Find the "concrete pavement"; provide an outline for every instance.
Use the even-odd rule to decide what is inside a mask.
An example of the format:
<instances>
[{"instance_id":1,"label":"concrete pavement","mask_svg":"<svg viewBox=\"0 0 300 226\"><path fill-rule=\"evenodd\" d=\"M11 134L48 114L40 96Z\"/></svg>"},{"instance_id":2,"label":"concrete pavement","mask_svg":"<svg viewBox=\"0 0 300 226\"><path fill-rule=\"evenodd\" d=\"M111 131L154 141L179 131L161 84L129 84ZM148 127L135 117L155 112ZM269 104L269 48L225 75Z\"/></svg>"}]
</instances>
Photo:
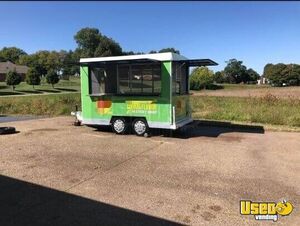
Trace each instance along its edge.
<instances>
[{"instance_id":1,"label":"concrete pavement","mask_svg":"<svg viewBox=\"0 0 300 226\"><path fill-rule=\"evenodd\" d=\"M0 225L157 225L175 225L179 224L196 225L247 225L268 224L272 222L257 222L253 216L243 216L239 214L240 200L245 199L255 201L280 201L284 198L291 201L296 208L289 217L279 217L278 225L295 225L299 222L300 186L300 133L278 132L262 132L255 129L222 128L196 125L189 128L187 136L165 137L157 135L147 138L130 135L119 136L107 131L98 131L92 128L72 126L73 118L68 117L53 118L5 123L6 126L15 126L20 132L16 134L0 136L0 174Z\"/></svg>"}]
</instances>

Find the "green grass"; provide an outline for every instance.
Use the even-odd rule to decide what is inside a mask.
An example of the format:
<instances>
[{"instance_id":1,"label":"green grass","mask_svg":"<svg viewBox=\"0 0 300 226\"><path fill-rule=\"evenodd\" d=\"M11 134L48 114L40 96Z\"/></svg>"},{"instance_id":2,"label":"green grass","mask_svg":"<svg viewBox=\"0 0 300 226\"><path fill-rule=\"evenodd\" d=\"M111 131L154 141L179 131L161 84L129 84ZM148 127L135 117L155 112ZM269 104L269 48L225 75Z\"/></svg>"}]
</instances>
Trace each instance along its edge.
<instances>
[{"instance_id":1,"label":"green grass","mask_svg":"<svg viewBox=\"0 0 300 226\"><path fill-rule=\"evenodd\" d=\"M68 93L70 94L50 95L23 96L13 97L0 98L0 115L44 115L51 116L66 115L70 115L70 112L75 110L76 103L80 108L81 103L80 98L80 93Z\"/></svg>"},{"instance_id":2,"label":"green grass","mask_svg":"<svg viewBox=\"0 0 300 226\"><path fill-rule=\"evenodd\" d=\"M208 87L204 90L205 89L197 90L192 90L189 92L194 93L206 91L213 92L216 90L236 91L239 90L253 90L270 89L274 88L269 85L265 85L249 84L214 84L210 86L212 87Z\"/></svg>"},{"instance_id":3,"label":"green grass","mask_svg":"<svg viewBox=\"0 0 300 226\"><path fill-rule=\"evenodd\" d=\"M271 88L271 86L269 85L265 85L249 84L217 84L221 86L226 90L232 90L249 89L258 89L267 88Z\"/></svg>"},{"instance_id":4,"label":"green grass","mask_svg":"<svg viewBox=\"0 0 300 226\"><path fill-rule=\"evenodd\" d=\"M191 102L193 109L193 118L196 119L224 120L229 121L234 121L254 123L259 123L275 125L283 125L295 127L300 127L300 100L290 98L285 100L279 99L271 95L260 98L232 97L195 96L191 97Z\"/></svg>"},{"instance_id":5,"label":"green grass","mask_svg":"<svg viewBox=\"0 0 300 226\"><path fill-rule=\"evenodd\" d=\"M76 92L80 91L80 78L71 76L69 80L60 80L59 83L55 84L54 88L49 84L46 83L45 78L43 78L40 85L33 87L25 82L21 82L18 86L17 84L15 91L12 91L12 89L9 85L8 87L5 82L0 82L0 96L13 95L23 95L34 94L55 93Z\"/></svg>"},{"instance_id":6,"label":"green grass","mask_svg":"<svg viewBox=\"0 0 300 226\"><path fill-rule=\"evenodd\" d=\"M279 99L272 95L268 95L261 98L235 97L194 96L191 96L191 103L193 110L193 119L201 119L227 121L275 125L279 125L293 127L300 127L300 100L291 98L287 99ZM66 115L70 115L70 112L73 111L76 104L80 107L81 102L79 93L70 94L36 95L0 98L0 115L18 114L29 115L47 115L51 116Z\"/></svg>"}]
</instances>

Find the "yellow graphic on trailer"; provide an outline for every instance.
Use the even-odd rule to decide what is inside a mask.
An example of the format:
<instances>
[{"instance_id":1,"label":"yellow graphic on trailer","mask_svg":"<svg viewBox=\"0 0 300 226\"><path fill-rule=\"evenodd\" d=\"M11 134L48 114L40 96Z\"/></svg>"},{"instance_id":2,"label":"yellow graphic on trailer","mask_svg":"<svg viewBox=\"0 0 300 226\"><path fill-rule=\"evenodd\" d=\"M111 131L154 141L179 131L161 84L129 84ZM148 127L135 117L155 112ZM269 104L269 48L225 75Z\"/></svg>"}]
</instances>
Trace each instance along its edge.
<instances>
[{"instance_id":1,"label":"yellow graphic on trailer","mask_svg":"<svg viewBox=\"0 0 300 226\"><path fill-rule=\"evenodd\" d=\"M156 114L157 112L157 105L156 101L126 101L127 110L127 114L134 113L151 114Z\"/></svg>"},{"instance_id":2,"label":"yellow graphic on trailer","mask_svg":"<svg viewBox=\"0 0 300 226\"><path fill-rule=\"evenodd\" d=\"M282 201L277 203L273 202L254 202L247 200L241 200L240 203L240 214L245 215L254 215L256 220L270 220L277 221L279 216L279 215L284 216L288 216L293 210L293 205L285 200Z\"/></svg>"}]
</instances>

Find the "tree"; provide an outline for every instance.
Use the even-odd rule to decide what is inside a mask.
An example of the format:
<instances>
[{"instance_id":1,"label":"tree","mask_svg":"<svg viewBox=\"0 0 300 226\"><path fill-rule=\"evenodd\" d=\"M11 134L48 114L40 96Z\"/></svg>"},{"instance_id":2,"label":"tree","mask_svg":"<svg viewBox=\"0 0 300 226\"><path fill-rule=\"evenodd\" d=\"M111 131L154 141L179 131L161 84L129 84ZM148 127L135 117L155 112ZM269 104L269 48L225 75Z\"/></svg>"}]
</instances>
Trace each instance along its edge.
<instances>
[{"instance_id":1,"label":"tree","mask_svg":"<svg viewBox=\"0 0 300 226\"><path fill-rule=\"evenodd\" d=\"M175 49L176 48L170 47L172 48L164 48L160 50L159 49L159 53L170 52L180 54L180 51Z\"/></svg>"},{"instance_id":2,"label":"tree","mask_svg":"<svg viewBox=\"0 0 300 226\"><path fill-rule=\"evenodd\" d=\"M49 70L49 65L48 58L50 54L50 51L44 50L43 50L36 52L33 56L36 60L37 61L33 63L35 64L32 66L36 69L40 76L48 74L47 73L48 68Z\"/></svg>"},{"instance_id":3,"label":"tree","mask_svg":"<svg viewBox=\"0 0 300 226\"><path fill-rule=\"evenodd\" d=\"M39 75L45 75L47 72L46 64L49 51L45 51L39 51L33 54L24 56L21 56L19 60L19 64L25 65L31 68L35 68Z\"/></svg>"},{"instance_id":4,"label":"tree","mask_svg":"<svg viewBox=\"0 0 300 226\"><path fill-rule=\"evenodd\" d=\"M94 28L84 28L79 31L78 31L74 37L75 40L78 45L78 48L74 51L78 53L81 57L99 57L110 56L123 55L122 49L119 44L112 39L108 37L101 34L98 29Z\"/></svg>"},{"instance_id":5,"label":"tree","mask_svg":"<svg viewBox=\"0 0 300 226\"><path fill-rule=\"evenodd\" d=\"M243 61L239 61L235 59L231 59L225 63L227 63L227 65L224 69L226 80L232 82L230 81L234 81L236 83L247 82L248 80L248 75L246 70L247 70L246 66L243 65Z\"/></svg>"},{"instance_id":6,"label":"tree","mask_svg":"<svg viewBox=\"0 0 300 226\"><path fill-rule=\"evenodd\" d=\"M249 68L249 70L248 68L246 72L248 79L248 81L256 82L260 77L260 76L256 71L251 68Z\"/></svg>"},{"instance_id":7,"label":"tree","mask_svg":"<svg viewBox=\"0 0 300 226\"><path fill-rule=\"evenodd\" d=\"M71 51L66 52L65 55L62 60L62 67L64 74L64 76L75 75L73 74L79 73L79 65L77 65L78 60L79 62L79 56L78 59L74 52L70 50ZM63 54L61 50L60 54Z\"/></svg>"},{"instance_id":8,"label":"tree","mask_svg":"<svg viewBox=\"0 0 300 226\"><path fill-rule=\"evenodd\" d=\"M122 55L134 55L136 54L132 51L123 51Z\"/></svg>"},{"instance_id":9,"label":"tree","mask_svg":"<svg viewBox=\"0 0 300 226\"><path fill-rule=\"evenodd\" d=\"M299 87L300 83L300 65L298 64L294 64L293 71L295 73L295 77L297 77L297 84Z\"/></svg>"},{"instance_id":10,"label":"tree","mask_svg":"<svg viewBox=\"0 0 300 226\"><path fill-rule=\"evenodd\" d=\"M29 67L32 67L33 62L33 58L32 55L24 55L20 56L20 57L18 61L18 64L25 65Z\"/></svg>"},{"instance_id":11,"label":"tree","mask_svg":"<svg viewBox=\"0 0 300 226\"><path fill-rule=\"evenodd\" d=\"M264 71L263 76L267 78L273 86L282 86L284 83L288 85L299 85L300 83L300 65L296 64L286 64L280 63L278 64L266 64L264 68Z\"/></svg>"},{"instance_id":12,"label":"tree","mask_svg":"<svg viewBox=\"0 0 300 226\"><path fill-rule=\"evenodd\" d=\"M40 76L46 75L48 70L53 70L51 69L59 70L63 69L63 65L65 64L65 59L68 54L68 52L63 50L59 51L60 52L54 51L41 50L33 54L20 57L19 62L20 63L32 68L33 68L37 71Z\"/></svg>"},{"instance_id":13,"label":"tree","mask_svg":"<svg viewBox=\"0 0 300 226\"><path fill-rule=\"evenodd\" d=\"M273 74L273 67L274 65L269 63L265 65L263 73L263 76L267 78Z\"/></svg>"},{"instance_id":14,"label":"tree","mask_svg":"<svg viewBox=\"0 0 300 226\"><path fill-rule=\"evenodd\" d=\"M63 52L52 51L48 53L45 59L45 67L48 73L49 70L58 70L62 68L63 60L65 56L65 53Z\"/></svg>"},{"instance_id":15,"label":"tree","mask_svg":"<svg viewBox=\"0 0 300 226\"><path fill-rule=\"evenodd\" d=\"M123 55L122 54L122 49L119 44L112 39L105 36L102 36L100 39L100 41L94 53L94 56L97 57L115 56Z\"/></svg>"},{"instance_id":16,"label":"tree","mask_svg":"<svg viewBox=\"0 0 300 226\"><path fill-rule=\"evenodd\" d=\"M7 74L6 79L6 83L7 85L12 86L12 90L14 91L15 90L15 86L19 84L21 84L19 83L23 80L22 79L21 75L16 72L16 70L12 71L9 71Z\"/></svg>"},{"instance_id":17,"label":"tree","mask_svg":"<svg viewBox=\"0 0 300 226\"><path fill-rule=\"evenodd\" d=\"M10 61L14 63L18 63L17 62L21 56L26 55L27 55L27 53L21 49L20 49L16 47L4 47L4 48L0 50L0 55L1 61Z\"/></svg>"},{"instance_id":18,"label":"tree","mask_svg":"<svg viewBox=\"0 0 300 226\"><path fill-rule=\"evenodd\" d=\"M213 76L213 80L217 83L223 83L225 80L225 76L224 71L217 71Z\"/></svg>"},{"instance_id":19,"label":"tree","mask_svg":"<svg viewBox=\"0 0 300 226\"><path fill-rule=\"evenodd\" d=\"M206 88L213 83L213 71L210 70L206 67L196 67L192 72L190 78L190 89L195 90L205 89Z\"/></svg>"},{"instance_id":20,"label":"tree","mask_svg":"<svg viewBox=\"0 0 300 226\"><path fill-rule=\"evenodd\" d=\"M277 86L282 86L283 83L285 83L284 72L285 68L286 70L286 65L282 63L278 63L280 64L274 64L276 65L271 64L267 64L264 69L264 76L269 80L272 85Z\"/></svg>"},{"instance_id":21,"label":"tree","mask_svg":"<svg viewBox=\"0 0 300 226\"><path fill-rule=\"evenodd\" d=\"M57 73L55 72L57 71L51 70L49 71L48 72L46 76L46 79L47 83L52 85L52 88L54 88L54 84L57 84L58 83L60 79Z\"/></svg>"},{"instance_id":22,"label":"tree","mask_svg":"<svg viewBox=\"0 0 300 226\"><path fill-rule=\"evenodd\" d=\"M26 80L27 84L34 86L33 87L33 89L35 85L40 85L41 79L40 80L40 75L36 68L30 68L27 73L26 76Z\"/></svg>"},{"instance_id":23,"label":"tree","mask_svg":"<svg viewBox=\"0 0 300 226\"><path fill-rule=\"evenodd\" d=\"M74 37L75 40L78 45L78 51L79 49L81 53L81 57L93 57L95 51L98 46L102 35L101 34L97 28L91 28L85 27L87 28L82 28L82 29L78 31Z\"/></svg>"},{"instance_id":24,"label":"tree","mask_svg":"<svg viewBox=\"0 0 300 226\"><path fill-rule=\"evenodd\" d=\"M294 85L298 85L300 81L300 65L294 64L287 64L285 69L282 72L283 75L285 79L285 83L292 86Z\"/></svg>"}]
</instances>

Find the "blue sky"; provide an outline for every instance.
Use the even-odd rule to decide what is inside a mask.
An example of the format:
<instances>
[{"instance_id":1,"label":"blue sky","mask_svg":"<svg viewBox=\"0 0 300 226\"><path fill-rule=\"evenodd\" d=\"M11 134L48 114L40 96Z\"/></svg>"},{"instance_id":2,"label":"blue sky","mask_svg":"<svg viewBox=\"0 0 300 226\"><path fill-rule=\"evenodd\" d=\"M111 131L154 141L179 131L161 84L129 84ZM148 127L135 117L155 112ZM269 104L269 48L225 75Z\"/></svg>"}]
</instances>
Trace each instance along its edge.
<instances>
[{"instance_id":1,"label":"blue sky","mask_svg":"<svg viewBox=\"0 0 300 226\"><path fill-rule=\"evenodd\" d=\"M15 46L23 49L28 53L32 53L38 50L58 50L63 49L67 50L76 48L76 44L73 38L74 34L83 27L96 27L104 34L115 39L127 51L140 51L147 52L151 50L158 50L164 47L174 47L180 50L181 54L189 58L210 58L221 64L213 70L219 70L224 68L226 59L235 58L243 61L246 66L255 69L261 74L266 63L300 63L300 2L10 2L0 2L0 48L7 46Z\"/></svg>"}]
</instances>

